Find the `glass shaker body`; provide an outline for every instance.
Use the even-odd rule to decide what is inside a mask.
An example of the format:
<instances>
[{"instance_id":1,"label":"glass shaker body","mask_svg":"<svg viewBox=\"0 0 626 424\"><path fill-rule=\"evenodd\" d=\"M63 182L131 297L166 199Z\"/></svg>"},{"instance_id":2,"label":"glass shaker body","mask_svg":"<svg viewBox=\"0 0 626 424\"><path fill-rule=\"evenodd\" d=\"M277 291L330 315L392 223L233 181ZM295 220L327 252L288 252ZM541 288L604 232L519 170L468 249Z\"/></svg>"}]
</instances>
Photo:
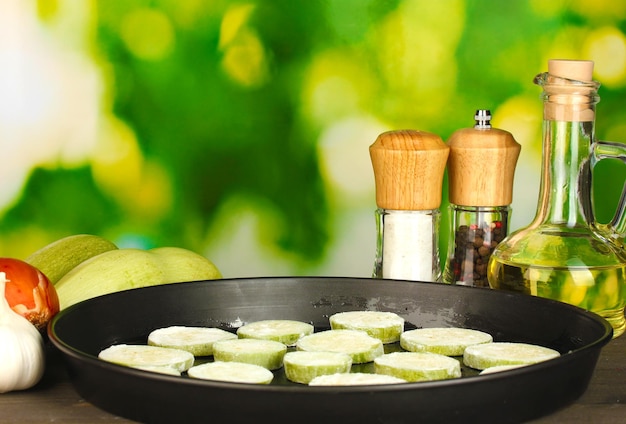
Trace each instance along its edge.
<instances>
[{"instance_id":1,"label":"glass shaker body","mask_svg":"<svg viewBox=\"0 0 626 424\"><path fill-rule=\"evenodd\" d=\"M483 287L490 287L487 276L488 262L496 246L508 235L510 206L466 206L450 204L450 229L448 251L444 268L443 279L444 283Z\"/></svg>"},{"instance_id":2,"label":"glass shaker body","mask_svg":"<svg viewBox=\"0 0 626 424\"><path fill-rule=\"evenodd\" d=\"M439 209L425 210L394 210L378 208L375 212L377 233L376 256L373 274L373 278L397 279L418 281L441 282L441 271L439 255L438 236L441 215Z\"/></svg>"}]
</instances>

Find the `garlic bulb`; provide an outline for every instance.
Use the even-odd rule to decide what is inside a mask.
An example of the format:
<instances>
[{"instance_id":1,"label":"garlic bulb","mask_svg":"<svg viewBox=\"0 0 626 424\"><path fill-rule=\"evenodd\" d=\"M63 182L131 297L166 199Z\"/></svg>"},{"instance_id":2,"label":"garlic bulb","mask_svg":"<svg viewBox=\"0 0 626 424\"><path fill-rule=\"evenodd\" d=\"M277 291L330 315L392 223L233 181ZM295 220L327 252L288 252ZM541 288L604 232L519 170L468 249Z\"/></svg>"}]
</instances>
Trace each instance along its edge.
<instances>
[{"instance_id":1,"label":"garlic bulb","mask_svg":"<svg viewBox=\"0 0 626 424\"><path fill-rule=\"evenodd\" d=\"M29 321L12 310L9 305L4 295L7 281L5 272L0 272L0 393L31 388L42 378L45 366L45 356L43 339L39 331Z\"/></svg>"}]
</instances>

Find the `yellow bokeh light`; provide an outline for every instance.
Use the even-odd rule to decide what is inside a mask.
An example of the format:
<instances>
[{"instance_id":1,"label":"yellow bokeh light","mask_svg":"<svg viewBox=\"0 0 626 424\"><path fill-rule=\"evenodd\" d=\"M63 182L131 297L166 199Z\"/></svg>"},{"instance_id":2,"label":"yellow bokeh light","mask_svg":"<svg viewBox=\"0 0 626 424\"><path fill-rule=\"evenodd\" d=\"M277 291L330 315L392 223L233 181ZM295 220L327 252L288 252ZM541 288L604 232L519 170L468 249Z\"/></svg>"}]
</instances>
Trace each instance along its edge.
<instances>
[{"instance_id":1,"label":"yellow bokeh light","mask_svg":"<svg viewBox=\"0 0 626 424\"><path fill-rule=\"evenodd\" d=\"M232 7L225 13L221 23L220 29L219 48L224 49L229 44L234 41L239 32L244 28L256 6L252 4L243 4L239 5L236 5Z\"/></svg>"},{"instance_id":2,"label":"yellow bokeh light","mask_svg":"<svg viewBox=\"0 0 626 424\"><path fill-rule=\"evenodd\" d=\"M223 70L231 79L242 86L251 88L263 85L269 78L269 67L264 46L255 31L247 25L255 5L245 4L231 7L225 14L220 29L219 49L224 53L221 64Z\"/></svg>"},{"instance_id":3,"label":"yellow bokeh light","mask_svg":"<svg viewBox=\"0 0 626 424\"><path fill-rule=\"evenodd\" d=\"M462 33L464 25L465 8L462 1L431 2L405 1L396 10L388 15L379 27L373 29L370 35L377 47L378 59L387 85L394 91L401 93L403 101L390 106L389 114L413 121L417 118L429 119L440 114L440 110L449 104L449 98L455 93L457 74L455 55L455 47Z\"/></svg>"},{"instance_id":4,"label":"yellow bokeh light","mask_svg":"<svg viewBox=\"0 0 626 424\"><path fill-rule=\"evenodd\" d=\"M114 196L118 193L125 197L129 194L125 193L134 190L140 182L143 158L134 133L125 123L110 116L104 126L101 137L93 155L92 166L94 177L100 187Z\"/></svg>"},{"instance_id":5,"label":"yellow bokeh light","mask_svg":"<svg viewBox=\"0 0 626 424\"><path fill-rule=\"evenodd\" d=\"M156 164L145 160L133 131L121 121L110 116L103 131L101 139L96 149L91 163L94 179L101 189L130 211L147 219L162 216L170 207L172 199L172 187L166 172Z\"/></svg>"},{"instance_id":6,"label":"yellow bokeh light","mask_svg":"<svg viewBox=\"0 0 626 424\"><path fill-rule=\"evenodd\" d=\"M120 34L126 46L133 55L143 60L156 61L166 58L171 52L174 46L174 30L168 17L160 11L148 8L138 8L128 13L123 19Z\"/></svg>"},{"instance_id":7,"label":"yellow bokeh light","mask_svg":"<svg viewBox=\"0 0 626 424\"><path fill-rule=\"evenodd\" d=\"M546 40L546 44L542 54L543 58L541 62L544 67L537 71L547 71L547 64L549 59L562 59L583 60L588 59L581 50L581 46L588 35L590 29L572 25L565 25L559 29L556 35L548 40Z\"/></svg>"},{"instance_id":8,"label":"yellow bokeh light","mask_svg":"<svg viewBox=\"0 0 626 424\"><path fill-rule=\"evenodd\" d=\"M510 132L519 143L523 146L522 150L525 154L533 151L535 155L540 156L542 147L541 133L542 117L542 110L543 106L539 98L539 88L536 97L532 97L527 95L522 95L509 98L494 111L493 116L492 125Z\"/></svg>"},{"instance_id":9,"label":"yellow bokeh light","mask_svg":"<svg viewBox=\"0 0 626 424\"><path fill-rule=\"evenodd\" d=\"M356 113L364 107L363 103L372 98L373 77L366 65L347 51L340 49L329 49L315 57L309 68L302 93L305 115L320 125L326 125L344 117Z\"/></svg>"},{"instance_id":10,"label":"yellow bokeh light","mask_svg":"<svg viewBox=\"0 0 626 424\"><path fill-rule=\"evenodd\" d=\"M626 3L622 0L571 0L568 5L576 12L589 19L623 19L626 15Z\"/></svg>"},{"instance_id":11,"label":"yellow bokeh light","mask_svg":"<svg viewBox=\"0 0 626 424\"><path fill-rule=\"evenodd\" d=\"M548 1L542 0L530 0L529 4L531 8L536 14L545 18L546 17L558 16L563 10L567 4L571 0L552 0Z\"/></svg>"},{"instance_id":12,"label":"yellow bokeh light","mask_svg":"<svg viewBox=\"0 0 626 424\"><path fill-rule=\"evenodd\" d=\"M167 172L159 163L151 161L145 161L142 169L141 180L134 197L134 211L140 216L145 219L157 219L166 215L172 205L173 197L173 191L171 181Z\"/></svg>"},{"instance_id":13,"label":"yellow bokeh light","mask_svg":"<svg viewBox=\"0 0 626 424\"><path fill-rule=\"evenodd\" d=\"M623 33L614 27L602 27L590 33L585 41L583 49L587 57L595 62L595 77L603 84L610 86L622 86L626 81L626 38Z\"/></svg>"},{"instance_id":14,"label":"yellow bokeh light","mask_svg":"<svg viewBox=\"0 0 626 424\"><path fill-rule=\"evenodd\" d=\"M192 29L196 26L201 25L203 20L206 16L216 16L222 11L218 2L208 2L204 0L187 0L183 1L173 0L166 0L165 3L169 12L168 15L173 22L175 27L187 29Z\"/></svg>"},{"instance_id":15,"label":"yellow bokeh light","mask_svg":"<svg viewBox=\"0 0 626 424\"><path fill-rule=\"evenodd\" d=\"M325 179L332 193L336 194L337 201L350 204L354 206L361 202L369 205L374 195L374 183L372 167L369 152L369 147L376 139L379 134L391 128L378 121L374 116L349 116L342 120L338 120L321 134L318 144L318 151L320 159L320 166Z\"/></svg>"},{"instance_id":16,"label":"yellow bokeh light","mask_svg":"<svg viewBox=\"0 0 626 424\"><path fill-rule=\"evenodd\" d=\"M226 48L222 62L222 68L229 77L244 87L257 87L262 85L269 79L269 71L266 59L264 48L261 42L255 34L251 32L243 32L238 35L237 42L232 43Z\"/></svg>"},{"instance_id":17,"label":"yellow bokeh light","mask_svg":"<svg viewBox=\"0 0 626 424\"><path fill-rule=\"evenodd\" d=\"M333 121L339 116L343 115L348 111L357 109L359 93L357 88L349 79L335 75L320 80L315 86L311 94L311 100L313 116L317 116L320 121Z\"/></svg>"}]
</instances>

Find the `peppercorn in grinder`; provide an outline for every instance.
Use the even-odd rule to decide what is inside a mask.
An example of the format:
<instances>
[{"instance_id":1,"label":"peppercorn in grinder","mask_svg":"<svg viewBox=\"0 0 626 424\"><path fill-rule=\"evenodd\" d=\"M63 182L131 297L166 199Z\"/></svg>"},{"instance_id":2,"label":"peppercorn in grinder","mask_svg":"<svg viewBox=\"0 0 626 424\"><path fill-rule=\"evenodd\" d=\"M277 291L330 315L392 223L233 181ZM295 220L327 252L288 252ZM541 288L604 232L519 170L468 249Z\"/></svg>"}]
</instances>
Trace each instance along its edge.
<instances>
[{"instance_id":1,"label":"peppercorn in grinder","mask_svg":"<svg viewBox=\"0 0 626 424\"><path fill-rule=\"evenodd\" d=\"M377 208L375 213L377 233L376 255L373 276L377 278L441 282L441 271L438 242L438 237L443 178L449 152L449 148L438 135L416 130L397 130L381 133L369 149L375 178Z\"/></svg>"},{"instance_id":2,"label":"peppercorn in grinder","mask_svg":"<svg viewBox=\"0 0 626 424\"><path fill-rule=\"evenodd\" d=\"M489 287L487 272L488 261L497 244L508 234L510 207L512 199L514 172L521 148L509 132L491 127L491 113L487 110L478 110L475 116L476 126L455 131L447 142L450 152L447 165L448 172L450 211L450 233L448 241L448 251L442 279L446 283L482 287Z\"/></svg>"}]
</instances>

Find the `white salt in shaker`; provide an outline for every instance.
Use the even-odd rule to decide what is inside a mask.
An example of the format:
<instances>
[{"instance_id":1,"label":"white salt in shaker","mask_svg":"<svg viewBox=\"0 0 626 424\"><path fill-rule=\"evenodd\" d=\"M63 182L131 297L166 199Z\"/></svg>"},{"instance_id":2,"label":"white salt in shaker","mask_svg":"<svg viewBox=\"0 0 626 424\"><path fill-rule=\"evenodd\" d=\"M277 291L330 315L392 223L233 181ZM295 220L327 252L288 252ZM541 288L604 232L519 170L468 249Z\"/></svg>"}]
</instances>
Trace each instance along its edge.
<instances>
[{"instance_id":1,"label":"white salt in shaker","mask_svg":"<svg viewBox=\"0 0 626 424\"><path fill-rule=\"evenodd\" d=\"M375 177L377 210L376 215L377 237L376 255L373 276L378 278L441 282L441 269L439 259L438 235L439 229L443 177L449 152L449 148L438 135L416 130L397 130L381 133L369 149Z\"/></svg>"}]
</instances>

